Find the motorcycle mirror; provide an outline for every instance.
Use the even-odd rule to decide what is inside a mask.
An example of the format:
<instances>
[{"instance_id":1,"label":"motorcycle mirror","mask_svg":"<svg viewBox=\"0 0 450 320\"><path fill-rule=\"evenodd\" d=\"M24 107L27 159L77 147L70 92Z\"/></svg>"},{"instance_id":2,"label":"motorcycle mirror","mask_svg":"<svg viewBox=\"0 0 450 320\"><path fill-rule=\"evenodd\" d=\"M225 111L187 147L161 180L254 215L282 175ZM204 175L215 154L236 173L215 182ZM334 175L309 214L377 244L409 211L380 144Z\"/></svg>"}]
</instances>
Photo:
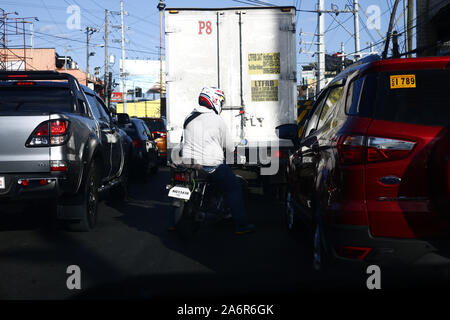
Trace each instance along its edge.
<instances>
[{"instance_id":1,"label":"motorcycle mirror","mask_svg":"<svg viewBox=\"0 0 450 320\"><path fill-rule=\"evenodd\" d=\"M244 138L244 139L241 140L240 144L245 146L246 145L248 144L248 140Z\"/></svg>"}]
</instances>

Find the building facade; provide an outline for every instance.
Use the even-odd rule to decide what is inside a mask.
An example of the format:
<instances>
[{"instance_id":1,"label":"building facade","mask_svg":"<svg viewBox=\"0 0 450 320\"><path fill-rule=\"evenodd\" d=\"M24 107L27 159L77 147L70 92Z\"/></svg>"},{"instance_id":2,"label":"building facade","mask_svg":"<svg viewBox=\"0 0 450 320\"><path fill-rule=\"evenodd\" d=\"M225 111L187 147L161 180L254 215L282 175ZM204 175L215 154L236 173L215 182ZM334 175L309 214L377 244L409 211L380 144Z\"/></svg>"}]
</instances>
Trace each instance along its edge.
<instances>
[{"instance_id":1,"label":"building facade","mask_svg":"<svg viewBox=\"0 0 450 320\"><path fill-rule=\"evenodd\" d=\"M12 49L7 48L5 49L0 49L2 55L6 56L6 70L11 71L19 71L48 70L68 73L74 76L82 84L90 87L100 94L103 95L103 83L100 79L91 74L86 74L86 72L79 69L77 64L68 56L61 56L57 54L55 48L42 48Z\"/></svg>"},{"instance_id":2,"label":"building facade","mask_svg":"<svg viewBox=\"0 0 450 320\"><path fill-rule=\"evenodd\" d=\"M450 55L450 0L417 0L417 6L416 11L417 21L416 25L417 31L417 48L422 49L417 54L417 56L425 56Z\"/></svg>"}]
</instances>

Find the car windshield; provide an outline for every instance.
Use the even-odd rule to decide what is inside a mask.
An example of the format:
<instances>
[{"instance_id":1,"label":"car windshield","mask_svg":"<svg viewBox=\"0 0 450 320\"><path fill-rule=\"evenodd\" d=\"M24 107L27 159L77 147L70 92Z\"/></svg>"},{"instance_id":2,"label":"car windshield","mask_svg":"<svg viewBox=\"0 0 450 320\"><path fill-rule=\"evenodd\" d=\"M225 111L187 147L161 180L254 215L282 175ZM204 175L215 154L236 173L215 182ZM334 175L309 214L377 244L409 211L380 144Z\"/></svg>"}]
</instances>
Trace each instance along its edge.
<instances>
[{"instance_id":1,"label":"car windshield","mask_svg":"<svg viewBox=\"0 0 450 320\"><path fill-rule=\"evenodd\" d=\"M9 87L0 87L0 113L22 113L39 112L43 113L64 112L70 112L72 97L69 88L53 87Z\"/></svg>"},{"instance_id":2,"label":"car windshield","mask_svg":"<svg viewBox=\"0 0 450 320\"><path fill-rule=\"evenodd\" d=\"M150 119L144 119L144 120L151 131L166 131L166 129L162 120Z\"/></svg>"},{"instance_id":3,"label":"car windshield","mask_svg":"<svg viewBox=\"0 0 450 320\"><path fill-rule=\"evenodd\" d=\"M360 109L362 114L371 115L376 119L390 121L424 125L441 126L446 126L450 125L449 79L450 77L450 70L414 70L416 71L386 72L376 75L369 75L364 86Z\"/></svg>"},{"instance_id":4,"label":"car windshield","mask_svg":"<svg viewBox=\"0 0 450 320\"><path fill-rule=\"evenodd\" d=\"M132 122L123 127L123 129L132 140L139 140L140 138L138 134L136 124Z\"/></svg>"}]
</instances>

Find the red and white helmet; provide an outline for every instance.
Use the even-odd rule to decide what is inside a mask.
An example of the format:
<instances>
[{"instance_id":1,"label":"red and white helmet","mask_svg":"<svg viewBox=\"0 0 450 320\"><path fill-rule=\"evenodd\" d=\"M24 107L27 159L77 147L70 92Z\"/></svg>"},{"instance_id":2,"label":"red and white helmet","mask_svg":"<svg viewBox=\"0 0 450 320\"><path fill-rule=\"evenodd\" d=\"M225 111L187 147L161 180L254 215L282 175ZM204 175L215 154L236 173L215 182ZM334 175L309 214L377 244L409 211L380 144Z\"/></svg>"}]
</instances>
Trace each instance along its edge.
<instances>
[{"instance_id":1,"label":"red and white helmet","mask_svg":"<svg viewBox=\"0 0 450 320\"><path fill-rule=\"evenodd\" d=\"M214 87L204 87L201 92L199 96L199 105L209 108L214 110L216 114L220 114L222 110L222 107L225 102L225 96L224 91L218 88Z\"/></svg>"}]
</instances>

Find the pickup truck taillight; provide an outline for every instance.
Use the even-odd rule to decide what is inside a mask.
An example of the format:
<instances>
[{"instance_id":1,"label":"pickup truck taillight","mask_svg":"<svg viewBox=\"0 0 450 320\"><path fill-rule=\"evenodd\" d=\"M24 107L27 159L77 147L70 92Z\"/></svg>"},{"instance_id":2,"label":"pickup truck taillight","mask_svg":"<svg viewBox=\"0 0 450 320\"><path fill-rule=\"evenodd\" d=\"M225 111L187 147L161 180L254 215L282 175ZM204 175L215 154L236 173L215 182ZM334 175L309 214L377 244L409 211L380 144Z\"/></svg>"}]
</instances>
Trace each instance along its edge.
<instances>
[{"instance_id":1,"label":"pickup truck taillight","mask_svg":"<svg viewBox=\"0 0 450 320\"><path fill-rule=\"evenodd\" d=\"M63 145L67 142L68 138L69 121L65 120L51 120L42 123L35 129L29 138L26 144L27 147L43 147Z\"/></svg>"},{"instance_id":2,"label":"pickup truck taillight","mask_svg":"<svg viewBox=\"0 0 450 320\"><path fill-rule=\"evenodd\" d=\"M340 162L343 164L355 164L398 160L407 157L413 149L416 143L411 141L407 141L395 139L376 137L369 136L369 137L357 135L346 135L339 138L337 146Z\"/></svg>"}]
</instances>

